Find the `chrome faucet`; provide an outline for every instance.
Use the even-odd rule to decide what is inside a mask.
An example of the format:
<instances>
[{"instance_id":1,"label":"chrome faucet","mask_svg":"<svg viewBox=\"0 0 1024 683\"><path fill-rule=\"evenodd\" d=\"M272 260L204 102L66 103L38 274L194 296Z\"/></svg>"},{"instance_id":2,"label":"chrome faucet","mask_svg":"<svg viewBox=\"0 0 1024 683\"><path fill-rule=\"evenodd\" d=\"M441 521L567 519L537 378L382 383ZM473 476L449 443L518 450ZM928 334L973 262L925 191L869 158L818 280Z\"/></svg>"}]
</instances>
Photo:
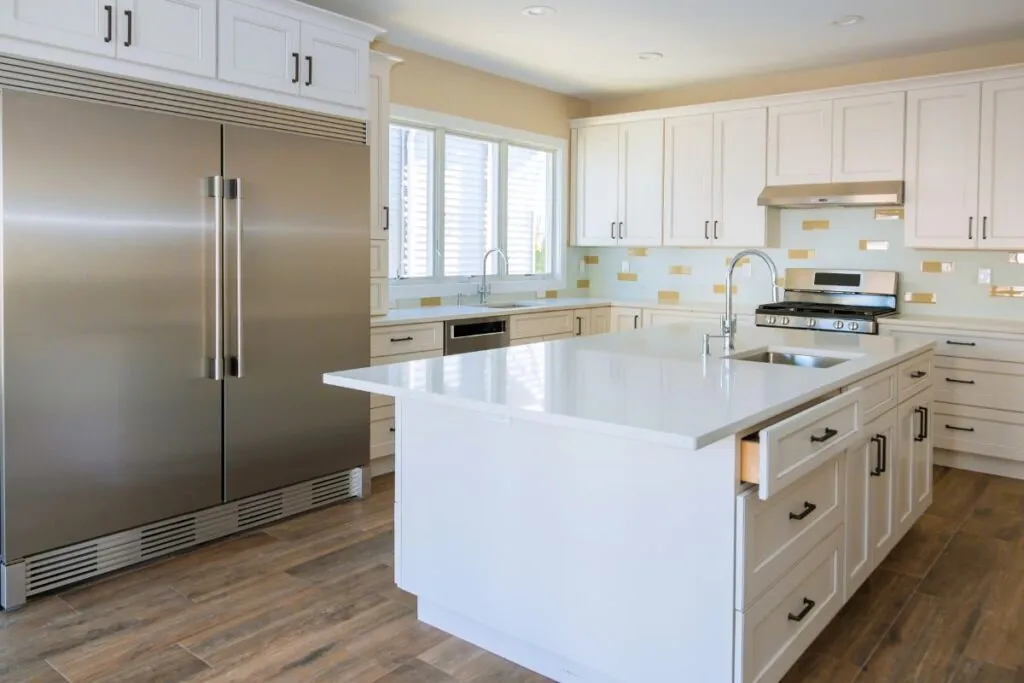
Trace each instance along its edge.
<instances>
[{"instance_id":1,"label":"chrome faucet","mask_svg":"<svg viewBox=\"0 0 1024 683\"><path fill-rule=\"evenodd\" d=\"M489 256L493 253L498 253L504 259L506 270L509 268L509 262L506 254L501 248L495 248L486 252L483 257L482 277L482 281L478 288L478 292L480 296L480 304L486 304L488 295L490 294L490 286L487 282L487 261Z\"/></svg>"},{"instance_id":2,"label":"chrome faucet","mask_svg":"<svg viewBox=\"0 0 1024 683\"><path fill-rule=\"evenodd\" d=\"M756 256L765 262L769 270L771 280L772 302L778 302L778 273L776 265L766 253L755 249L748 249L737 253L732 260L728 268L726 278L726 311L721 321L721 335L705 334L702 341L702 355L707 355L710 351L710 339L717 338L723 338L726 352L734 350L735 346L734 341L737 322L733 310L733 283L734 271L738 264L746 257Z\"/></svg>"}]
</instances>

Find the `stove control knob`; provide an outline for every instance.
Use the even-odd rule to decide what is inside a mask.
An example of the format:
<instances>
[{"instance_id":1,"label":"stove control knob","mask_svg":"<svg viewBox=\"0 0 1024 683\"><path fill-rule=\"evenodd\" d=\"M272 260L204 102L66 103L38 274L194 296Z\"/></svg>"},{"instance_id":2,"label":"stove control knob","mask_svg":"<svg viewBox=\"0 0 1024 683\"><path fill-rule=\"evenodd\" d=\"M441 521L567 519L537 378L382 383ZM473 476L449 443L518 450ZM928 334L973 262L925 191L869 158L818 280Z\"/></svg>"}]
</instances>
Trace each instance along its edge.
<instances>
[{"instance_id":1,"label":"stove control knob","mask_svg":"<svg viewBox=\"0 0 1024 683\"><path fill-rule=\"evenodd\" d=\"M806 322L807 327L816 327L817 325L817 320L813 318L808 318L807 317Z\"/></svg>"},{"instance_id":2,"label":"stove control knob","mask_svg":"<svg viewBox=\"0 0 1024 683\"><path fill-rule=\"evenodd\" d=\"M833 323L833 327L838 330L840 330L844 328L844 324L842 320L838 320Z\"/></svg>"},{"instance_id":3,"label":"stove control knob","mask_svg":"<svg viewBox=\"0 0 1024 683\"><path fill-rule=\"evenodd\" d=\"M783 317L781 323L782 321L782 325L787 326L790 324L790 318L788 317Z\"/></svg>"},{"instance_id":4,"label":"stove control knob","mask_svg":"<svg viewBox=\"0 0 1024 683\"><path fill-rule=\"evenodd\" d=\"M777 317L773 315L768 317L768 323L772 325L776 324L777 322Z\"/></svg>"},{"instance_id":5,"label":"stove control knob","mask_svg":"<svg viewBox=\"0 0 1024 683\"><path fill-rule=\"evenodd\" d=\"M856 322L852 322L848 324L848 329L851 331L856 331L860 329L860 324Z\"/></svg>"}]
</instances>

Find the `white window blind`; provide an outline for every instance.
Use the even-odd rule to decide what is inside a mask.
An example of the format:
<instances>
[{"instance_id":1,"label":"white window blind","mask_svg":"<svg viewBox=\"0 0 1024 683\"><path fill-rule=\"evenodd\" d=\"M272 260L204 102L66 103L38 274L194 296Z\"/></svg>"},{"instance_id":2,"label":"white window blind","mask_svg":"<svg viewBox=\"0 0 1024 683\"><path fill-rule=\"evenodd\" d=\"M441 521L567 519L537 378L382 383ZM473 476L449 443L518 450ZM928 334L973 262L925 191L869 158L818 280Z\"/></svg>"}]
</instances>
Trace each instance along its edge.
<instances>
[{"instance_id":1,"label":"white window blind","mask_svg":"<svg viewBox=\"0 0 1024 683\"><path fill-rule=\"evenodd\" d=\"M447 134L444 140L445 159L444 170L444 233L443 238L444 276L466 277L481 274L483 255L497 244L498 164L498 145L488 141Z\"/></svg>"},{"instance_id":2,"label":"white window blind","mask_svg":"<svg viewBox=\"0 0 1024 683\"><path fill-rule=\"evenodd\" d=\"M508 177L507 186L507 224L506 249L509 262L509 273L515 275L534 275L551 271L551 251L549 247L554 216L553 154L546 151L510 145L507 152Z\"/></svg>"},{"instance_id":3,"label":"white window blind","mask_svg":"<svg viewBox=\"0 0 1024 683\"><path fill-rule=\"evenodd\" d=\"M434 154L434 133L429 130L405 126L391 125L389 137L389 201L392 236L390 240L390 277L424 278L433 276L434 260Z\"/></svg>"}]
</instances>

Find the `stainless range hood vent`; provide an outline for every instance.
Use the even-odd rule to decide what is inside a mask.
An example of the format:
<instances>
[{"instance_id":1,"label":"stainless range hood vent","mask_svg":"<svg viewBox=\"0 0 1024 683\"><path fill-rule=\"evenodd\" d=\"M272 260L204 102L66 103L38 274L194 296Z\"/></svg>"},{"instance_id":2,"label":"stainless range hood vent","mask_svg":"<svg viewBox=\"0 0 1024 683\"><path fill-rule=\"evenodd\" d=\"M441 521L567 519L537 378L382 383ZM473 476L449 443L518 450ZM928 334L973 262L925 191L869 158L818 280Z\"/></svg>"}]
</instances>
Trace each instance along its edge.
<instances>
[{"instance_id":1,"label":"stainless range hood vent","mask_svg":"<svg viewBox=\"0 0 1024 683\"><path fill-rule=\"evenodd\" d=\"M758 205L777 208L808 208L826 206L851 207L865 206L876 207L887 207L902 206L904 202L904 181L875 181L869 182L836 183L805 185L767 186L758 197Z\"/></svg>"}]
</instances>

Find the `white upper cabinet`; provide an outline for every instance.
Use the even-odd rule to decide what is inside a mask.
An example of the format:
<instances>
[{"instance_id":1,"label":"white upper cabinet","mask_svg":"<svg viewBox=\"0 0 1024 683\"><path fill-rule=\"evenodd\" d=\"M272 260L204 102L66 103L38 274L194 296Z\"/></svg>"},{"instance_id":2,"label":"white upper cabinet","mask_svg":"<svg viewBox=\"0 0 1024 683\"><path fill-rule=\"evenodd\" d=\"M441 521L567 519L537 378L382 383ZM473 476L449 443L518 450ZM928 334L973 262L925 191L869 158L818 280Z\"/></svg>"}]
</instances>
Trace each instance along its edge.
<instances>
[{"instance_id":1,"label":"white upper cabinet","mask_svg":"<svg viewBox=\"0 0 1024 683\"><path fill-rule=\"evenodd\" d=\"M619 218L621 231L617 235L620 245L631 246L658 246L662 244L662 233L664 122L660 119L620 125L620 179Z\"/></svg>"},{"instance_id":2,"label":"white upper cabinet","mask_svg":"<svg viewBox=\"0 0 1024 683\"><path fill-rule=\"evenodd\" d=\"M370 56L370 77L368 81L367 103L368 107L367 136L370 149L371 195L371 240L385 240L389 237L390 221L390 173L390 151L389 136L390 114L390 71L400 60L382 53L372 52Z\"/></svg>"},{"instance_id":3,"label":"white upper cabinet","mask_svg":"<svg viewBox=\"0 0 1024 683\"><path fill-rule=\"evenodd\" d=\"M766 209L757 205L757 199L766 183L767 111L764 107L714 115L714 151L712 236L715 246L741 247L765 246L767 238Z\"/></svg>"},{"instance_id":4,"label":"white upper cabinet","mask_svg":"<svg viewBox=\"0 0 1024 683\"><path fill-rule=\"evenodd\" d=\"M714 131L714 115L706 114L667 119L665 125L664 218L663 240L666 246L712 246L711 225L713 209Z\"/></svg>"},{"instance_id":5,"label":"white upper cabinet","mask_svg":"<svg viewBox=\"0 0 1024 683\"><path fill-rule=\"evenodd\" d=\"M116 46L118 59L204 76L215 77L217 69L216 51L217 39L217 0L120 0L117 4L119 10Z\"/></svg>"},{"instance_id":6,"label":"white upper cabinet","mask_svg":"<svg viewBox=\"0 0 1024 683\"><path fill-rule=\"evenodd\" d=\"M581 246L613 246L617 243L619 186L619 127L615 125L602 125L579 129L578 136L576 187L577 199L576 224L576 243Z\"/></svg>"},{"instance_id":7,"label":"white upper cabinet","mask_svg":"<svg viewBox=\"0 0 1024 683\"><path fill-rule=\"evenodd\" d=\"M335 103L363 107L366 103L366 77L369 46L366 40L315 24L303 23L301 30L301 49L304 69L301 92L304 96Z\"/></svg>"},{"instance_id":8,"label":"white upper cabinet","mask_svg":"<svg viewBox=\"0 0 1024 683\"><path fill-rule=\"evenodd\" d=\"M831 177L833 182L847 182L897 180L904 179L904 162L906 93L901 91L887 94L836 99L832 103L833 120L832 129L832 162Z\"/></svg>"},{"instance_id":9,"label":"white upper cabinet","mask_svg":"<svg viewBox=\"0 0 1024 683\"><path fill-rule=\"evenodd\" d=\"M221 79L265 89L294 94L299 93L303 75L300 47L302 26L300 20L233 0L220 0L218 74Z\"/></svg>"},{"instance_id":10,"label":"white upper cabinet","mask_svg":"<svg viewBox=\"0 0 1024 683\"><path fill-rule=\"evenodd\" d=\"M116 0L0 0L0 34L35 42L59 46L78 51L113 57L116 52L115 38L117 14Z\"/></svg>"},{"instance_id":11,"label":"white upper cabinet","mask_svg":"<svg viewBox=\"0 0 1024 683\"><path fill-rule=\"evenodd\" d=\"M905 221L907 246L944 249L975 248L981 229L978 213L979 181L979 151L981 87L978 83L909 91L907 97L907 120Z\"/></svg>"},{"instance_id":12,"label":"white upper cabinet","mask_svg":"<svg viewBox=\"0 0 1024 683\"><path fill-rule=\"evenodd\" d=\"M979 214L981 222L979 247L989 249L1024 249L1024 78L988 81L982 86L980 167L979 184Z\"/></svg>"},{"instance_id":13,"label":"white upper cabinet","mask_svg":"<svg viewBox=\"0 0 1024 683\"><path fill-rule=\"evenodd\" d=\"M832 100L770 107L768 114L768 160L767 185L817 184L830 182L832 173L833 115Z\"/></svg>"}]
</instances>

